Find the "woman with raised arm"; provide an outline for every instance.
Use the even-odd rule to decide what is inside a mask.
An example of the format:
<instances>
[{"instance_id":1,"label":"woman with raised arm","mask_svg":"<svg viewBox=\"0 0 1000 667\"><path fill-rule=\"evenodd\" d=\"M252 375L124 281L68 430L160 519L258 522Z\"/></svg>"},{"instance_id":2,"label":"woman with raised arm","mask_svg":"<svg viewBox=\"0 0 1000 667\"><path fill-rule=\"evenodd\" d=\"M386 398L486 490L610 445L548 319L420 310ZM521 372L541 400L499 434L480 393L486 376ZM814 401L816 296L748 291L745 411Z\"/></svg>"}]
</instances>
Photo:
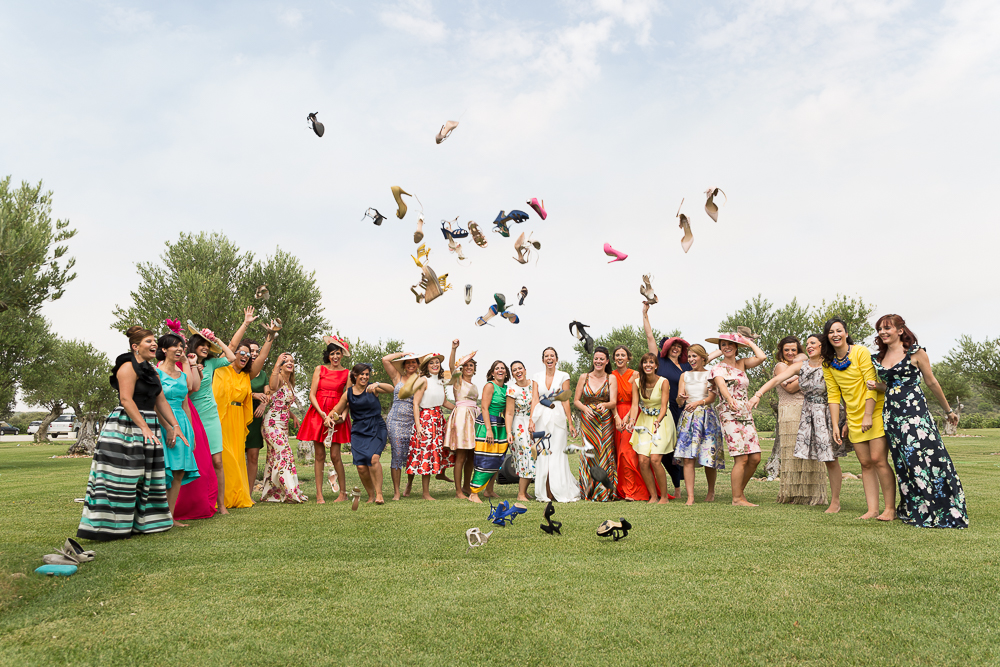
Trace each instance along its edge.
<instances>
[{"instance_id":1,"label":"woman with raised arm","mask_svg":"<svg viewBox=\"0 0 1000 667\"><path fill-rule=\"evenodd\" d=\"M823 371L822 336L816 333L806 339L807 359L798 358L787 365L784 371L776 375L756 392L749 402L751 410L756 407L760 399L768 390L796 377L804 400L797 429L793 455L795 459L822 462L826 467L831 490L830 501L825 513L836 513L840 511L840 494L842 482L842 473L838 458L845 457L852 446L836 442L833 436L835 430L832 425L828 402L827 386ZM783 466L786 457L782 456Z\"/></svg>"},{"instance_id":2,"label":"woman with raised arm","mask_svg":"<svg viewBox=\"0 0 1000 667\"><path fill-rule=\"evenodd\" d=\"M393 486L393 500L400 500L402 470L406 467L414 424L413 398L410 396L404 399L399 396L401 389L410 381L416 381L419 358L415 354L399 352L387 355L382 358L382 364L393 385L393 402L387 417L388 438L391 449L391 462L390 469ZM404 496L408 496L411 490L413 474L408 479Z\"/></svg>"},{"instance_id":3,"label":"woman with raised arm","mask_svg":"<svg viewBox=\"0 0 1000 667\"><path fill-rule=\"evenodd\" d=\"M134 533L154 533L168 530L174 525L168 508L163 449L160 440L161 423L167 426L163 436L167 446L175 446L175 439L188 446L162 390L159 375L150 363L155 357L157 347L155 334L141 326L132 326L126 332L131 350L117 357L109 382L119 394L119 406L112 411L102 428L95 450L89 477L81 521L77 533L77 537L95 540L125 539Z\"/></svg>"},{"instance_id":4,"label":"woman with raised arm","mask_svg":"<svg viewBox=\"0 0 1000 667\"><path fill-rule=\"evenodd\" d=\"M606 502L616 499L615 490L617 475L615 460L614 427L613 412L616 406L618 392L616 379L606 371L610 360L610 353L605 346L597 346L594 351L591 370L580 377L577 383L574 402L581 415L581 425L584 445L592 445L596 463L606 472L611 483L611 489L606 488L594 479L586 462L586 453L581 453L581 465L579 469L579 481L581 494L584 499Z\"/></svg>"},{"instance_id":5,"label":"woman with raised arm","mask_svg":"<svg viewBox=\"0 0 1000 667\"><path fill-rule=\"evenodd\" d=\"M388 435L386 423L381 414L381 404L377 395L393 392L392 385L385 383L369 384L372 368L368 363L359 363L354 365L350 372L350 386L335 406L331 415L334 421L338 422L342 420L342 411L349 406L353 420L351 433L352 451L352 460L368 495L367 503L381 505L385 503L382 492L383 473L380 457L386 446Z\"/></svg>"},{"instance_id":6,"label":"woman with raised arm","mask_svg":"<svg viewBox=\"0 0 1000 667\"><path fill-rule=\"evenodd\" d=\"M253 491L258 474L260 451L265 445L263 432L264 428L263 418L271 399L269 385L270 373L266 373L261 370L251 381L253 415L254 419L248 427L245 449L247 472L250 487ZM261 349L259 343L247 337L246 339L251 351L251 362L255 362L258 358Z\"/></svg>"},{"instance_id":7,"label":"woman with raised arm","mask_svg":"<svg viewBox=\"0 0 1000 667\"><path fill-rule=\"evenodd\" d=\"M164 395L185 439L191 446L176 442L173 447L166 447L164 451L168 506L174 526L188 527L177 520L175 510L178 497L182 485L188 484L200 476L194 453L196 442L190 418L187 414L185 401L190 391L196 391L200 384L200 378L189 368L189 361L185 353L185 341L180 335L169 333L160 337L157 341L156 357L159 362L157 369Z\"/></svg>"},{"instance_id":8,"label":"woman with raised arm","mask_svg":"<svg viewBox=\"0 0 1000 667\"><path fill-rule=\"evenodd\" d=\"M616 496L629 501L647 501L650 497L640 469L639 459L630 442L633 432L634 423L631 416L633 401L633 387L637 372L627 366L632 358L631 351L623 344L614 349L612 356L615 369L612 374L616 380L617 392L616 408L614 414L616 433L616 469L617 473Z\"/></svg>"},{"instance_id":9,"label":"woman with raised arm","mask_svg":"<svg viewBox=\"0 0 1000 667\"><path fill-rule=\"evenodd\" d=\"M197 363L194 368L200 376L200 385L197 391L192 391L189 396L191 402L195 407L208 440L216 480L215 499L215 511L222 514L228 514L225 503L225 476L222 453L223 449L223 437L218 408L214 397L213 386L214 375L217 370L232 363L235 359L235 355L230 348L209 329L198 330L189 322L189 330L192 335L188 341L187 349L189 354L195 354ZM177 503L183 504L189 487L182 487Z\"/></svg>"},{"instance_id":10,"label":"woman with raised arm","mask_svg":"<svg viewBox=\"0 0 1000 667\"><path fill-rule=\"evenodd\" d=\"M572 502L580 500L580 490L571 470L566 452L568 436L577 437L577 431L572 420L569 400L553 400L557 398L570 395L570 377L568 373L557 369L558 355L555 348L548 347L543 350L542 359L545 368L531 377L534 382L531 412L531 418L537 432L544 434L545 453L539 452L535 462L535 498L542 502Z\"/></svg>"},{"instance_id":11,"label":"woman with raised arm","mask_svg":"<svg viewBox=\"0 0 1000 667\"><path fill-rule=\"evenodd\" d=\"M270 400L263 418L263 437L267 447L264 483L260 498L262 502L304 503L309 499L301 490L296 470L294 453L289 444L289 428L294 422L294 415L291 411L292 406L299 404L294 392L295 370L295 361L290 353L282 353L278 358L270 375L268 383Z\"/></svg>"},{"instance_id":12,"label":"woman with raised arm","mask_svg":"<svg viewBox=\"0 0 1000 667\"><path fill-rule=\"evenodd\" d=\"M888 443L884 433L883 414L884 396L867 386L867 382L877 382L877 377L870 353L866 347L854 344L842 319L834 317L824 323L822 353L832 424L839 424L842 398L846 407L847 423L843 429L834 429L833 436L838 445L843 444L842 435L847 432L862 468L862 480L868 510L859 519L895 520L895 501L896 481L888 461ZM880 485L885 503L884 511L879 514L879 491Z\"/></svg>"},{"instance_id":13,"label":"woman with raised arm","mask_svg":"<svg viewBox=\"0 0 1000 667\"><path fill-rule=\"evenodd\" d=\"M669 381L669 397L668 404L675 427L679 422L682 410L677 401L680 378L683 373L692 370L687 361L689 343L680 337L662 337L658 344L654 338L648 315L649 302L643 301L643 326L647 342L648 352L657 356L657 374ZM678 497L680 484L683 474L682 468L675 464L673 452L662 458L662 465L670 476L673 487L673 496L663 489L670 499Z\"/></svg>"},{"instance_id":14,"label":"woman with raised arm","mask_svg":"<svg viewBox=\"0 0 1000 667\"><path fill-rule=\"evenodd\" d=\"M507 424L505 420L506 396L505 384L510 375L507 365L502 360L495 360L486 376L487 382L482 392L480 405L481 409L476 418L476 442L474 458L474 470L470 485L471 493L468 499L473 502L481 502L478 493L485 489L483 495L488 498L498 497L493 490L493 486L508 446L508 437Z\"/></svg>"},{"instance_id":15,"label":"woman with raised arm","mask_svg":"<svg viewBox=\"0 0 1000 667\"><path fill-rule=\"evenodd\" d=\"M453 409L454 405L447 400L442 363L444 355L437 353L430 353L421 357L418 368L419 377L414 384L413 402L416 410L420 409L416 415L407 468L407 474L419 474L422 478L422 497L426 500L437 500L430 495L430 477L438 475L454 465L454 454L444 447L445 425L442 408Z\"/></svg>"},{"instance_id":16,"label":"woman with raised arm","mask_svg":"<svg viewBox=\"0 0 1000 667\"><path fill-rule=\"evenodd\" d=\"M514 468L519 479L517 501L531 501L526 489L535 477L535 468L532 453L532 444L531 433L535 430L530 418L532 397L535 392L534 382L528 378L525 365L520 361L513 361L509 367L513 378L506 384L506 398L505 419L508 429L510 451L513 456Z\"/></svg>"},{"instance_id":17,"label":"woman with raised arm","mask_svg":"<svg viewBox=\"0 0 1000 667\"><path fill-rule=\"evenodd\" d=\"M467 499L472 492L470 487L474 470L474 453L476 446L476 428L478 389L472 381L477 369L477 362L473 359L477 351L472 351L456 361L457 350L460 344L459 338L452 341L449 364L452 377L451 382L455 399L455 407L448 420L445 437L445 447L455 454L455 496L459 499Z\"/></svg>"},{"instance_id":18,"label":"woman with raised arm","mask_svg":"<svg viewBox=\"0 0 1000 667\"><path fill-rule=\"evenodd\" d=\"M712 503L715 498L715 486L718 471L725 469L724 444L720 423L712 406L717 396L709 381L709 372L704 368L710 356L702 345L694 344L689 347L688 362L692 368L681 376L678 399L684 410L678 431L677 444L674 454L675 461L682 461L687 498L686 505L694 505L694 486L696 467L701 465L704 469L708 488L705 500Z\"/></svg>"},{"instance_id":19,"label":"woman with raised arm","mask_svg":"<svg viewBox=\"0 0 1000 667\"><path fill-rule=\"evenodd\" d=\"M899 315L891 314L880 317L876 324L878 353L873 356L873 364L881 379L879 383L868 381L868 387L885 392L884 421L900 490L900 499L896 516L904 522L917 527L968 528L968 517L964 490L950 457L942 441L936 424L929 412L926 399L920 387L921 375L952 423L957 425L958 419L934 375L926 351L918 345L916 336Z\"/></svg>"},{"instance_id":20,"label":"woman with raised arm","mask_svg":"<svg viewBox=\"0 0 1000 667\"><path fill-rule=\"evenodd\" d=\"M722 361L714 366L709 373L709 378L714 384L722 400L718 413L723 433L734 462L731 474L732 505L756 507L746 498L745 489L760 462L761 450L751 410L748 405L748 394L749 378L745 372L766 360L766 354L750 339L735 333L720 333L718 337L705 339L710 343L718 344L723 357ZM753 357L735 358L739 347L749 347L754 353Z\"/></svg>"},{"instance_id":21,"label":"woman with raised arm","mask_svg":"<svg viewBox=\"0 0 1000 667\"><path fill-rule=\"evenodd\" d=\"M327 441L329 436L330 459L339 483L339 489L334 489L338 494L334 502L346 501L345 475L341 452L341 445L350 442L350 417L336 425L330 417L333 406L339 401L347 387L349 371L341 365L342 359L350 356L349 344L345 339L331 335L323 338L327 346L323 354L323 364L316 367L312 377L309 395L310 405L299 429L297 439L303 442L312 442L315 455L314 471L317 496L316 504L324 504L323 485Z\"/></svg>"},{"instance_id":22,"label":"woman with raised arm","mask_svg":"<svg viewBox=\"0 0 1000 667\"><path fill-rule=\"evenodd\" d=\"M634 425L632 437L630 443L638 456L639 466L649 497L648 504L665 504L670 501L666 493L667 478L662 465L662 458L675 450L676 438L672 417L667 406L668 397L667 380L656 374L657 360L655 353L646 353L640 360L640 369L633 383L632 402L629 418Z\"/></svg>"}]
</instances>

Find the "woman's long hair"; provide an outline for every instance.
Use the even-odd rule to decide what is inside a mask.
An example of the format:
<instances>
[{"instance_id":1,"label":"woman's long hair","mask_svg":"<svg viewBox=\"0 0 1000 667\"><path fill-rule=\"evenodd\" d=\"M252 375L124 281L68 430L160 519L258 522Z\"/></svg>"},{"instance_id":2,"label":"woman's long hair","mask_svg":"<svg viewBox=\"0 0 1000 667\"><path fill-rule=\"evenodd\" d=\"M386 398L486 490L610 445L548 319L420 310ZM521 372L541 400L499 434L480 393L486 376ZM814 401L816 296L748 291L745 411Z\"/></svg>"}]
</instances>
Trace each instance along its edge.
<instances>
[{"instance_id":1,"label":"woman's long hair","mask_svg":"<svg viewBox=\"0 0 1000 667\"><path fill-rule=\"evenodd\" d=\"M658 377L654 369L653 374L647 374L644 369L644 365L646 361L653 361L654 367L658 362L658 355L648 352L640 358L638 369L640 390L641 394L644 398L648 398L651 393L652 389L647 389L647 383L649 379Z\"/></svg>"},{"instance_id":2,"label":"woman's long hair","mask_svg":"<svg viewBox=\"0 0 1000 667\"><path fill-rule=\"evenodd\" d=\"M604 355L606 360L605 370L606 374L608 371L608 367L611 363L611 356L609 351L607 347L603 346L597 346L594 351L594 355L600 353ZM595 368L592 361L592 364L589 372L594 372Z\"/></svg>"},{"instance_id":3,"label":"woman's long hair","mask_svg":"<svg viewBox=\"0 0 1000 667\"><path fill-rule=\"evenodd\" d=\"M491 365L486 378L488 382L492 382L494 378L494 373L496 369L498 364L503 367L506 373L504 382L505 383L511 379L510 371L506 363L501 360L496 360Z\"/></svg>"},{"instance_id":4,"label":"woman's long hair","mask_svg":"<svg viewBox=\"0 0 1000 667\"><path fill-rule=\"evenodd\" d=\"M781 339L778 343L776 353L776 363L780 362L788 364L784 357L783 350L786 345L792 343L796 344L796 354L798 355L804 352L803 346L797 337L790 335Z\"/></svg>"},{"instance_id":5,"label":"woman's long hair","mask_svg":"<svg viewBox=\"0 0 1000 667\"><path fill-rule=\"evenodd\" d=\"M824 365L829 366L836 357L836 352L829 340L829 336L830 330L834 324L839 323L844 327L845 333L847 333L846 340L849 346L856 344L847 331L846 323L840 317L833 317L826 321L823 328L823 332L821 341L822 345L822 354Z\"/></svg>"},{"instance_id":6,"label":"woman's long hair","mask_svg":"<svg viewBox=\"0 0 1000 667\"><path fill-rule=\"evenodd\" d=\"M900 339L904 350L909 350L911 346L918 342L917 336L909 329L902 317L896 314L887 314L879 318L875 326L877 332L885 322L896 328L901 330ZM884 358L888 350L888 345L882 341L881 336L876 336L876 343L878 350L877 359L881 362Z\"/></svg>"}]
</instances>

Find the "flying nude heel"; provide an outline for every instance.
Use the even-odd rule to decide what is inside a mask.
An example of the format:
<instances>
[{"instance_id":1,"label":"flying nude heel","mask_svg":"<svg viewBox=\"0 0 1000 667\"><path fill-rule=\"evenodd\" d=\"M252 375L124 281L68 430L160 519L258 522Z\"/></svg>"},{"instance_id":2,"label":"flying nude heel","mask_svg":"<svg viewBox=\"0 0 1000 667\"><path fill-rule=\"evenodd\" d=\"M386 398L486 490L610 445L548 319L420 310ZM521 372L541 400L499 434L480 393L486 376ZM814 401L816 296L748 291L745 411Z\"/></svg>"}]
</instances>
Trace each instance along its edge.
<instances>
[{"instance_id":1,"label":"flying nude heel","mask_svg":"<svg viewBox=\"0 0 1000 667\"><path fill-rule=\"evenodd\" d=\"M398 219L403 219L407 211L407 206L401 197L402 195L413 196L403 190L398 186L391 186L391 190L398 207L396 215Z\"/></svg>"},{"instance_id":2,"label":"flying nude heel","mask_svg":"<svg viewBox=\"0 0 1000 667\"><path fill-rule=\"evenodd\" d=\"M458 127L459 123L458 121L446 121L435 138L436 144L440 144L451 135L454 129Z\"/></svg>"},{"instance_id":3,"label":"flying nude heel","mask_svg":"<svg viewBox=\"0 0 1000 667\"><path fill-rule=\"evenodd\" d=\"M644 284L640 288L640 292L645 298L647 303L651 305L658 303L658 298L651 284L651 280L652 276L649 274L644 274L642 278Z\"/></svg>"},{"instance_id":4,"label":"flying nude heel","mask_svg":"<svg viewBox=\"0 0 1000 667\"><path fill-rule=\"evenodd\" d=\"M716 222L718 222L718 214L719 208L714 201L714 197L721 193L725 197L724 205L727 201L728 197L721 189L716 187L717 188L710 188L704 192L707 198L706 200L705 209L708 215Z\"/></svg>"},{"instance_id":5,"label":"flying nude heel","mask_svg":"<svg viewBox=\"0 0 1000 667\"><path fill-rule=\"evenodd\" d=\"M525 234L523 231L515 241L514 248L517 255L514 259L522 265L528 263L528 251L525 245Z\"/></svg>"}]
</instances>

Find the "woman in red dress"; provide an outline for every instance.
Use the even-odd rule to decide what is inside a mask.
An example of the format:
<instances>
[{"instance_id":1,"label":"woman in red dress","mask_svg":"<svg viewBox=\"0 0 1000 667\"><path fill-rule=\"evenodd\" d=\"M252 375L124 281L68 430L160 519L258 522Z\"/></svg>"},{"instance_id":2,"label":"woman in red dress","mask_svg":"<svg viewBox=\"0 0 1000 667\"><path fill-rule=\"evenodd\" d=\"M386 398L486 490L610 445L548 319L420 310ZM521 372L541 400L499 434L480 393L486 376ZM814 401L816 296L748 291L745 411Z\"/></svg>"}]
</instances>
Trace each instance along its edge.
<instances>
[{"instance_id":1,"label":"woman in red dress","mask_svg":"<svg viewBox=\"0 0 1000 667\"><path fill-rule=\"evenodd\" d=\"M332 435L329 440L330 457L339 481L339 493L334 502L346 501L345 474L339 445L350 442L350 418L336 425L330 414L347 388L349 370L341 366L341 360L350 355L348 342L336 336L328 336L323 338L327 345L323 358L324 364L316 367L312 378L309 396L310 405L296 436L300 442L312 442L315 454L314 470L318 504L324 504L322 484L324 478L325 454L328 432L332 428Z\"/></svg>"},{"instance_id":2,"label":"woman in red dress","mask_svg":"<svg viewBox=\"0 0 1000 667\"><path fill-rule=\"evenodd\" d=\"M615 367L613 373L617 381L617 400L615 418L616 435L617 471L616 495L627 500L649 500L649 495L639 471L637 456L630 443L632 423L629 418L632 402L632 393L636 371L628 367L632 355L626 346L617 346L612 354Z\"/></svg>"}]
</instances>

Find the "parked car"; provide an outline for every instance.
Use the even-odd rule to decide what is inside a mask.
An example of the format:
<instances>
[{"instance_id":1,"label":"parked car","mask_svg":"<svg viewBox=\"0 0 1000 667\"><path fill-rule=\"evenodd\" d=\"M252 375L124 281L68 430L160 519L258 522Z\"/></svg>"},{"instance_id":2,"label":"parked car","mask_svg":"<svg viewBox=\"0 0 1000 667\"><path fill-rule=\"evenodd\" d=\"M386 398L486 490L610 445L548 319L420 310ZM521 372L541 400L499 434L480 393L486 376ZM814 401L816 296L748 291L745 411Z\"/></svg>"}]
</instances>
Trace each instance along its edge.
<instances>
[{"instance_id":1,"label":"parked car","mask_svg":"<svg viewBox=\"0 0 1000 667\"><path fill-rule=\"evenodd\" d=\"M51 437L66 437L73 433L78 429L78 425L73 414L66 414L61 415L51 422L48 428L48 435Z\"/></svg>"},{"instance_id":2,"label":"parked car","mask_svg":"<svg viewBox=\"0 0 1000 667\"><path fill-rule=\"evenodd\" d=\"M32 434L30 435L36 434L38 430L41 423L39 419L38 421L32 421L29 425L27 429L27 434Z\"/></svg>"},{"instance_id":3,"label":"parked car","mask_svg":"<svg viewBox=\"0 0 1000 667\"><path fill-rule=\"evenodd\" d=\"M18 435L20 431L17 427L15 427L4 421L0 421L0 435Z\"/></svg>"}]
</instances>

